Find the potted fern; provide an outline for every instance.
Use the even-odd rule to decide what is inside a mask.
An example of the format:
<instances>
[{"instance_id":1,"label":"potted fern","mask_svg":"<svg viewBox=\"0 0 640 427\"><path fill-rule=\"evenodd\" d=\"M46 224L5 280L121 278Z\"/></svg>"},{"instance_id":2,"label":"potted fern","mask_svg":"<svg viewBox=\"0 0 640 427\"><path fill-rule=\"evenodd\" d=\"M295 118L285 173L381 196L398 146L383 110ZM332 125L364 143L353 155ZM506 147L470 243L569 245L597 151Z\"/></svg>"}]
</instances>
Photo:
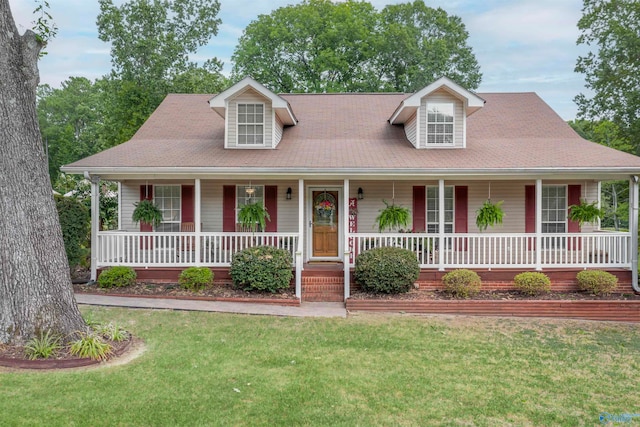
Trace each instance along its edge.
<instances>
[{"instance_id":1,"label":"potted fern","mask_svg":"<svg viewBox=\"0 0 640 427\"><path fill-rule=\"evenodd\" d=\"M382 209L376 219L378 225L379 233L387 229L391 231L391 230L407 226L409 221L410 212L408 208L395 205L392 201L392 204L388 204L383 198L383 202L386 206L386 208Z\"/></svg>"},{"instance_id":2,"label":"potted fern","mask_svg":"<svg viewBox=\"0 0 640 427\"><path fill-rule=\"evenodd\" d=\"M246 204L238 211L238 219L243 229L248 229L252 232L259 230L263 231L266 227L266 220L270 221L270 217L266 209L261 203L249 203L251 204Z\"/></svg>"},{"instance_id":3,"label":"potted fern","mask_svg":"<svg viewBox=\"0 0 640 427\"><path fill-rule=\"evenodd\" d=\"M161 210L150 200L145 199L138 203L134 203L135 208L133 212L132 219L136 224L142 222L157 227L161 223L163 219L163 215Z\"/></svg>"},{"instance_id":4,"label":"potted fern","mask_svg":"<svg viewBox=\"0 0 640 427\"><path fill-rule=\"evenodd\" d=\"M493 227L497 224L502 224L503 220L504 213L502 209L503 200L494 204L490 200L486 200L480 208L476 212L476 224L479 230L482 231L486 230L489 226Z\"/></svg>"},{"instance_id":5,"label":"potted fern","mask_svg":"<svg viewBox=\"0 0 640 427\"><path fill-rule=\"evenodd\" d=\"M573 221L577 221L581 227L585 222L588 223L595 224L596 221L603 218L605 213L604 210L597 207L597 201L590 204L585 200L581 198L580 204L570 206L569 219Z\"/></svg>"}]
</instances>

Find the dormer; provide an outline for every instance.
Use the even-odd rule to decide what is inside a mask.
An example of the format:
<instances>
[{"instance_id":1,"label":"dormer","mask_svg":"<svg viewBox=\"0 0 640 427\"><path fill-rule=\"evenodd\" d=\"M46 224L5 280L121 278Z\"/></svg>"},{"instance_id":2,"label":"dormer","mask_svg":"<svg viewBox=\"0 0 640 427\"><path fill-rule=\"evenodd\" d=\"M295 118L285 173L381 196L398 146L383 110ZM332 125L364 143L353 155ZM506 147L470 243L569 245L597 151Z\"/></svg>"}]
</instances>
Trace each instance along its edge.
<instances>
[{"instance_id":1,"label":"dormer","mask_svg":"<svg viewBox=\"0 0 640 427\"><path fill-rule=\"evenodd\" d=\"M275 149L280 142L285 126L296 125L297 120L288 102L251 78L247 77L209 100L210 107L225 120L225 136L224 147L231 149Z\"/></svg>"},{"instance_id":2,"label":"dormer","mask_svg":"<svg viewBox=\"0 0 640 427\"><path fill-rule=\"evenodd\" d=\"M485 101L481 98L445 77L443 77L405 99L394 112L389 121L393 125L400 124L404 125L405 134L413 146L420 149L455 148L466 148L466 118L482 107Z\"/></svg>"}]
</instances>

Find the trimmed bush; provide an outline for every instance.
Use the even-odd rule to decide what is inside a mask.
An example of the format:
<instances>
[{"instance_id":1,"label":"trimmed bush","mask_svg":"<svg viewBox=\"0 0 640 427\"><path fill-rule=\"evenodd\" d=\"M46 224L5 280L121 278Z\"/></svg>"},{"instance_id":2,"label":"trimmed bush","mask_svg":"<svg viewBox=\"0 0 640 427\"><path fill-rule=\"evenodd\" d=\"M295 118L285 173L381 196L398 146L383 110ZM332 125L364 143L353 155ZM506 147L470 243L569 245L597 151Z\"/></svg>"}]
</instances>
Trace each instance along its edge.
<instances>
[{"instance_id":1,"label":"trimmed bush","mask_svg":"<svg viewBox=\"0 0 640 427\"><path fill-rule=\"evenodd\" d=\"M293 277L292 268L292 258L290 253L286 250L268 246L258 246L245 249L235 254L231 263L230 274L235 286L244 290L251 291L266 291L274 293L280 290L289 288Z\"/></svg>"},{"instance_id":2,"label":"trimmed bush","mask_svg":"<svg viewBox=\"0 0 640 427\"><path fill-rule=\"evenodd\" d=\"M585 270L578 273L576 277L580 290L587 291L595 295L610 294L617 286L618 280L616 276L605 271L599 270Z\"/></svg>"},{"instance_id":3,"label":"trimmed bush","mask_svg":"<svg viewBox=\"0 0 640 427\"><path fill-rule=\"evenodd\" d=\"M539 295L547 293L551 290L551 282L548 276L540 272L524 272L514 276L514 283L516 288L521 292L530 295Z\"/></svg>"},{"instance_id":4,"label":"trimmed bush","mask_svg":"<svg viewBox=\"0 0 640 427\"><path fill-rule=\"evenodd\" d=\"M103 288L122 287L131 286L136 283L137 275L134 269L130 267L120 266L115 266L101 272L100 276L98 278L98 287Z\"/></svg>"},{"instance_id":5,"label":"trimmed bush","mask_svg":"<svg viewBox=\"0 0 640 427\"><path fill-rule=\"evenodd\" d=\"M88 253L87 249L90 229L90 219L89 212L82 203L75 199L69 197L55 196L55 201L63 236L65 250L70 269L72 270L78 265L87 257Z\"/></svg>"},{"instance_id":6,"label":"trimmed bush","mask_svg":"<svg viewBox=\"0 0 640 427\"><path fill-rule=\"evenodd\" d=\"M213 283L214 275L210 269L205 267L191 267L182 271L179 277L179 283L182 288L189 290L199 290L211 285Z\"/></svg>"},{"instance_id":7,"label":"trimmed bush","mask_svg":"<svg viewBox=\"0 0 640 427\"><path fill-rule=\"evenodd\" d=\"M463 298L467 298L473 296L478 293L481 287L481 279L477 273L473 271L465 269L457 269L446 274L441 278L446 291L456 297Z\"/></svg>"},{"instance_id":8,"label":"trimmed bush","mask_svg":"<svg viewBox=\"0 0 640 427\"><path fill-rule=\"evenodd\" d=\"M394 247L379 247L363 252L356 257L354 276L356 282L361 285L362 289L366 292L391 294L408 292L419 277L420 270L416 255L412 252L405 249Z\"/></svg>"}]
</instances>

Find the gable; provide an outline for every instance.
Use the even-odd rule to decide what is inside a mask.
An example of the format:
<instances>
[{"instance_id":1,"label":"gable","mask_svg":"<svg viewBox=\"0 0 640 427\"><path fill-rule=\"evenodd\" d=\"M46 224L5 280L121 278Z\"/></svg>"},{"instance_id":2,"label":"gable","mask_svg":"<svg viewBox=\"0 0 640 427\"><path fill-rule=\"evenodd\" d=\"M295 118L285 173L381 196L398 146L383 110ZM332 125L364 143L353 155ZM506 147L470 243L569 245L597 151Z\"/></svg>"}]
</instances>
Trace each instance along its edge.
<instances>
[{"instance_id":1,"label":"gable","mask_svg":"<svg viewBox=\"0 0 640 427\"><path fill-rule=\"evenodd\" d=\"M271 100L267 98L251 87L246 87L239 92L228 99L227 104L225 121L226 125L225 148L257 148L257 146L261 146L265 148L273 148L278 144L274 144L274 137L273 133L274 125L274 115ZM239 114L240 116L239 106L243 106L245 109L249 106L260 106L262 109L262 143L258 144L243 143L239 142Z\"/></svg>"}]
</instances>

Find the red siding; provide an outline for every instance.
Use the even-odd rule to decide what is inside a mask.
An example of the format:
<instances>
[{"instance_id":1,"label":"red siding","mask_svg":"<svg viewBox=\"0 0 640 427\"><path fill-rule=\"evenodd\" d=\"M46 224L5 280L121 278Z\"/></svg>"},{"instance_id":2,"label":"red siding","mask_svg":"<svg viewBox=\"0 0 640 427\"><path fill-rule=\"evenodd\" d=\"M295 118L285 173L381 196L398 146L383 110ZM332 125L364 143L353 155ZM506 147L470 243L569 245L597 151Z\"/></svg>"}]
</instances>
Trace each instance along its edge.
<instances>
[{"instance_id":1,"label":"red siding","mask_svg":"<svg viewBox=\"0 0 640 427\"><path fill-rule=\"evenodd\" d=\"M140 185L140 200L153 200L153 185ZM140 221L140 232L149 232L153 231L153 227L151 224L147 224Z\"/></svg>"},{"instance_id":2,"label":"red siding","mask_svg":"<svg viewBox=\"0 0 640 427\"><path fill-rule=\"evenodd\" d=\"M413 186L413 209L412 213L413 217L413 223L412 228L414 232L424 232L426 229L426 190L425 186Z\"/></svg>"},{"instance_id":3,"label":"red siding","mask_svg":"<svg viewBox=\"0 0 640 427\"><path fill-rule=\"evenodd\" d=\"M568 185L568 191L567 198L568 206L575 205L579 205L580 203L581 189L581 185ZM569 233L575 232L579 232L581 231L579 223L580 222L568 220L568 226L567 228ZM567 211L570 212L570 210Z\"/></svg>"},{"instance_id":4,"label":"red siding","mask_svg":"<svg viewBox=\"0 0 640 427\"><path fill-rule=\"evenodd\" d=\"M278 214L277 201L277 186L265 186L265 207L270 217L270 222L268 219L266 222L266 232L277 232L277 218Z\"/></svg>"},{"instance_id":5,"label":"red siding","mask_svg":"<svg viewBox=\"0 0 640 427\"><path fill-rule=\"evenodd\" d=\"M232 185L224 185L223 188L223 232L234 232L236 227L236 218L235 214L236 200L236 187Z\"/></svg>"},{"instance_id":6,"label":"red siding","mask_svg":"<svg viewBox=\"0 0 640 427\"><path fill-rule=\"evenodd\" d=\"M195 217L194 213L195 209L194 206L195 202L194 195L194 185L182 185L181 194L181 198L182 222L195 222Z\"/></svg>"},{"instance_id":7,"label":"red siding","mask_svg":"<svg viewBox=\"0 0 640 427\"><path fill-rule=\"evenodd\" d=\"M454 229L455 233L468 233L468 186L455 186L455 222Z\"/></svg>"}]
</instances>

